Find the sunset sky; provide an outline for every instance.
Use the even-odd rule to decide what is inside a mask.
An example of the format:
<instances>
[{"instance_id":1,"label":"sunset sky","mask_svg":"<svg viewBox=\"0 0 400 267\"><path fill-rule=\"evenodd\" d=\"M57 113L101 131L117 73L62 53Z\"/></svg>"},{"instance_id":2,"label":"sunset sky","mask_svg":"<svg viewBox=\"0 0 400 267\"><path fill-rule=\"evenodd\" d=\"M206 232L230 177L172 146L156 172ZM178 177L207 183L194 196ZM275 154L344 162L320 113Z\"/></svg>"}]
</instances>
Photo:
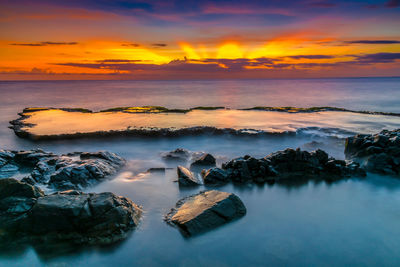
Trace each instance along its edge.
<instances>
[{"instance_id":1,"label":"sunset sky","mask_svg":"<svg viewBox=\"0 0 400 267\"><path fill-rule=\"evenodd\" d=\"M400 76L400 0L371 1L327 1L323 0L277 1L196 1L192 0L178 1L126 1L92 0L48 1L0 0L0 80L69 79L189 79L272 78L356 77L381 76Z\"/></svg>"}]
</instances>

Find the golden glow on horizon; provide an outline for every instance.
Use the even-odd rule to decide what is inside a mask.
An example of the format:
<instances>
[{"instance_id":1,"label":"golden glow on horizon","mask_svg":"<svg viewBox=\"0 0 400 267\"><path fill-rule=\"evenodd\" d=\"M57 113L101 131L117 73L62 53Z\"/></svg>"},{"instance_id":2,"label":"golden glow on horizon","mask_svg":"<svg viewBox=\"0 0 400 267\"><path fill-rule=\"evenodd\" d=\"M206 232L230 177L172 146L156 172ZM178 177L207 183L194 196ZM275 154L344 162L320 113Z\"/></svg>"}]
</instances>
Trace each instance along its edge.
<instances>
[{"instance_id":1,"label":"golden glow on horizon","mask_svg":"<svg viewBox=\"0 0 400 267\"><path fill-rule=\"evenodd\" d=\"M217 64L221 68L228 68L228 66L217 61L217 59L234 59L279 58L281 63L334 63L353 59L348 55L387 52L399 52L400 45L396 44L382 45L352 45L343 46L334 39L324 39L314 40L293 36L288 36L272 39L261 44L253 44L242 41L226 41L218 45L192 44L183 41L166 46L161 49L150 45L125 45L129 42L123 41L89 40L79 42L73 45L50 45L36 46L10 45L15 43L19 44L28 42L0 41L0 72L23 72L61 74L65 73L80 74L130 73L130 71L115 69L112 64L152 64L159 65L168 63L176 59L187 59L189 63L206 64ZM335 56L331 58L289 58L298 55L320 55ZM245 66L246 69L269 69L269 66ZM318 69L322 67L308 67ZM110 60L108 63L103 60Z\"/></svg>"},{"instance_id":2,"label":"golden glow on horizon","mask_svg":"<svg viewBox=\"0 0 400 267\"><path fill-rule=\"evenodd\" d=\"M235 42L228 42L218 47L218 51L216 57L218 59L232 59L245 58L242 47L237 43Z\"/></svg>"}]
</instances>

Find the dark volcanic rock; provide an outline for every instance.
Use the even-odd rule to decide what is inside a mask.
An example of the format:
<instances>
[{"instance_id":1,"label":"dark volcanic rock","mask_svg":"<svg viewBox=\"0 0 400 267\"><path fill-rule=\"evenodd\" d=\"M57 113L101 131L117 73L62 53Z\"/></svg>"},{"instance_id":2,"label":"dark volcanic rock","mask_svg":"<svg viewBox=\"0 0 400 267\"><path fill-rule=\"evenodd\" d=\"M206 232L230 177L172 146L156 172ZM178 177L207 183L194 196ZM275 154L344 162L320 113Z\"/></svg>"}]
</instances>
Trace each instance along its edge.
<instances>
[{"instance_id":1,"label":"dark volcanic rock","mask_svg":"<svg viewBox=\"0 0 400 267\"><path fill-rule=\"evenodd\" d=\"M179 227L183 234L188 236L195 235L214 228L241 217L246 214L246 209L242 201L236 195L229 193L212 190L201 192L198 194L187 197L178 201L175 208L172 209L166 216L166 221L171 224Z\"/></svg>"},{"instance_id":2,"label":"dark volcanic rock","mask_svg":"<svg viewBox=\"0 0 400 267\"><path fill-rule=\"evenodd\" d=\"M223 170L219 168L210 168L212 169L204 170L202 172L203 179L205 184L221 184L229 182L228 176L225 170Z\"/></svg>"},{"instance_id":3,"label":"dark volcanic rock","mask_svg":"<svg viewBox=\"0 0 400 267\"><path fill-rule=\"evenodd\" d=\"M38 188L18 181L14 179L1 179L0 184L0 226L2 230L0 238L12 235L16 238L24 238L28 240L62 240L77 243L108 244L124 238L130 230L137 226L142 212L140 208L129 199L117 196L111 193L84 193L72 190L46 195Z\"/></svg>"},{"instance_id":4,"label":"dark volcanic rock","mask_svg":"<svg viewBox=\"0 0 400 267\"><path fill-rule=\"evenodd\" d=\"M43 191L38 188L25 183L20 182L14 179L5 178L7 179L0 179L0 229L17 229L20 224L27 218L27 214L31 209L36 202L37 198L44 196ZM0 238L2 234L0 231Z\"/></svg>"},{"instance_id":5,"label":"dark volcanic rock","mask_svg":"<svg viewBox=\"0 0 400 267\"><path fill-rule=\"evenodd\" d=\"M201 183L197 177L191 171L186 168L182 166L178 166L177 168L178 180L179 185L184 186L191 186L200 185Z\"/></svg>"},{"instance_id":6,"label":"dark volcanic rock","mask_svg":"<svg viewBox=\"0 0 400 267\"><path fill-rule=\"evenodd\" d=\"M330 159L327 153L321 150L317 150L312 152L302 151L299 149L288 149L273 153L261 159L257 159L250 156L246 156L232 160L222 165L222 168L227 172L228 180L241 183L246 182L254 182L259 183L281 181L298 181L303 179L328 180L335 180L353 176L365 176L365 171L359 167L359 164L354 162L348 162L341 160Z\"/></svg>"},{"instance_id":7,"label":"dark volcanic rock","mask_svg":"<svg viewBox=\"0 0 400 267\"><path fill-rule=\"evenodd\" d=\"M194 161L191 165L191 167L204 166L215 166L216 164L216 159L210 154L206 153L199 158Z\"/></svg>"},{"instance_id":8,"label":"dark volcanic rock","mask_svg":"<svg viewBox=\"0 0 400 267\"><path fill-rule=\"evenodd\" d=\"M92 184L98 183L106 178L106 177L115 173L125 164L125 160L113 153L107 151L93 152L77 152L64 155L57 155L40 150L22 151L8 151L0 150L0 161L3 165L0 164L0 178L9 177L20 171L29 173L29 175L22 180L32 185L37 183L60 189L81 189Z\"/></svg>"},{"instance_id":9,"label":"dark volcanic rock","mask_svg":"<svg viewBox=\"0 0 400 267\"><path fill-rule=\"evenodd\" d=\"M368 171L396 175L400 175L400 129L392 131L384 130L377 134L371 135L356 135L346 139L345 154L347 159L352 159L362 164Z\"/></svg>"}]
</instances>

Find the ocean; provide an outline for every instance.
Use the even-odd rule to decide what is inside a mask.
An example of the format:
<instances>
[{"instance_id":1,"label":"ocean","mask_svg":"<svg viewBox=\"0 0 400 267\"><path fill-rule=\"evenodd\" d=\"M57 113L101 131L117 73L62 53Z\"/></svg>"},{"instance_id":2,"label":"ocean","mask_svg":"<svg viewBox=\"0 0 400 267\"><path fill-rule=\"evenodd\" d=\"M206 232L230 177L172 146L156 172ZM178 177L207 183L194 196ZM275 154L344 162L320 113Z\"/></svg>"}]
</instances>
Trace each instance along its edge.
<instances>
[{"instance_id":1,"label":"ocean","mask_svg":"<svg viewBox=\"0 0 400 267\"><path fill-rule=\"evenodd\" d=\"M161 153L179 148L210 153L216 156L218 164L247 154L256 157L263 157L274 151L299 147L306 150L323 149L335 158L344 159L344 138L357 132L374 133L384 129L400 129L400 117L396 116L333 112L318 112L311 116L300 113L288 114L280 112L254 111L251 115L230 120L225 115L222 122L214 119L214 123L236 127L244 125L248 128L266 127L272 120L277 127L293 129L295 134L279 134L258 136L210 135L163 137L138 137L132 136L43 141L34 141L18 138L9 127L9 121L18 118L17 114L27 107L86 108L95 111L117 107L150 105L184 109L202 106L220 106L233 110L260 106L283 107L335 107L358 111L400 113L400 78L351 78L347 79L163 81L0 81L0 149L25 150L37 148L56 153L107 150L118 154L128 160L126 167L112 179L86 190L88 192L111 192L128 197L144 208L144 215L138 228L123 242L108 247L70 247L61 249L26 246L10 247L10 251L0 251L0 266L85 266L89 265L104 266L337 266L399 266L400 262L400 180L394 177L370 174L364 179L350 179L333 183L313 182L296 185L249 185L239 186L230 184L217 188L222 191L232 192L239 196L247 207L247 214L243 218L198 236L186 238L163 221L163 217L175 204L178 199L200 191L205 187L182 189L176 183L176 169L168 170L164 173L144 173L147 169L155 167L177 167L161 160ZM203 127L211 120L215 111L208 111L197 116Z\"/></svg>"}]
</instances>

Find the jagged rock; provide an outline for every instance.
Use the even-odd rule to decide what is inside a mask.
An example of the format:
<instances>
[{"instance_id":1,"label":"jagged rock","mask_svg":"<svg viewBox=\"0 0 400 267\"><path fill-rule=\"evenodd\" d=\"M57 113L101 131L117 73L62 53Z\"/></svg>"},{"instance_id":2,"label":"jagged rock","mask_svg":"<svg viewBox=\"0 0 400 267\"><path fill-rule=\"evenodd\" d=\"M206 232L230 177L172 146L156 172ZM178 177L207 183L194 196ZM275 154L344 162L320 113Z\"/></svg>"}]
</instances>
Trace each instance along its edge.
<instances>
[{"instance_id":1,"label":"jagged rock","mask_svg":"<svg viewBox=\"0 0 400 267\"><path fill-rule=\"evenodd\" d=\"M256 159L248 155L241 158L234 159L222 165L222 168L227 172L228 180L241 183L246 182L254 182L259 183L281 181L295 181L303 179L335 180L353 176L365 176L365 171L359 167L359 164L354 162L348 162L341 160L330 159L327 153L321 150L311 152L289 149L286 150L273 153L261 159Z\"/></svg>"},{"instance_id":2,"label":"jagged rock","mask_svg":"<svg viewBox=\"0 0 400 267\"><path fill-rule=\"evenodd\" d=\"M22 170L26 173L27 169L30 173L23 181L32 184L41 184L63 190L70 189L81 189L92 184L98 183L106 178L106 177L115 173L125 164L125 160L113 153L107 151L91 152L77 152L64 155L58 155L40 150L18 151L8 151L0 150L0 163L5 162L0 168L0 178L10 177Z\"/></svg>"},{"instance_id":3,"label":"jagged rock","mask_svg":"<svg viewBox=\"0 0 400 267\"><path fill-rule=\"evenodd\" d=\"M21 223L21 222L27 218L27 213L33 206L36 202L37 198L44 196L43 191L38 188L25 183L20 182L14 179L7 178L5 179L0 179L0 229L14 229L18 227ZM2 234L0 231L0 238Z\"/></svg>"},{"instance_id":4,"label":"jagged rock","mask_svg":"<svg viewBox=\"0 0 400 267\"><path fill-rule=\"evenodd\" d=\"M204 191L197 194L185 198L178 201L175 208L174 208L167 214L165 218L167 222L178 227L184 235L192 236L214 228L241 217L246 214L246 209L240 198L233 194L214 190L209 191Z\"/></svg>"},{"instance_id":5,"label":"jagged rock","mask_svg":"<svg viewBox=\"0 0 400 267\"><path fill-rule=\"evenodd\" d=\"M368 171L396 175L400 175L400 129L390 131L384 130L377 134L371 135L357 135L347 138L346 141L345 152L346 158L354 160L362 164Z\"/></svg>"},{"instance_id":6,"label":"jagged rock","mask_svg":"<svg viewBox=\"0 0 400 267\"><path fill-rule=\"evenodd\" d=\"M204 166L215 166L216 164L216 160L211 154L205 153L207 154L204 154L193 162L191 165L191 167Z\"/></svg>"},{"instance_id":7,"label":"jagged rock","mask_svg":"<svg viewBox=\"0 0 400 267\"><path fill-rule=\"evenodd\" d=\"M142 210L129 199L117 196L111 193L83 193L79 191L72 190L46 195L38 188L14 179L1 179L0 184L0 227L2 231L0 238L11 234L16 238L22 238L36 240L63 240L76 243L108 244L123 239L130 230L138 225Z\"/></svg>"},{"instance_id":8,"label":"jagged rock","mask_svg":"<svg viewBox=\"0 0 400 267\"><path fill-rule=\"evenodd\" d=\"M226 172L226 171L223 170L219 168L210 168L212 169L204 170L202 172L203 179L205 184L221 184L229 182L228 176Z\"/></svg>"},{"instance_id":9,"label":"jagged rock","mask_svg":"<svg viewBox=\"0 0 400 267\"><path fill-rule=\"evenodd\" d=\"M179 185L184 186L191 186L200 185L201 183L199 180L191 171L186 168L182 166L178 166L177 168L178 180Z\"/></svg>"}]
</instances>

